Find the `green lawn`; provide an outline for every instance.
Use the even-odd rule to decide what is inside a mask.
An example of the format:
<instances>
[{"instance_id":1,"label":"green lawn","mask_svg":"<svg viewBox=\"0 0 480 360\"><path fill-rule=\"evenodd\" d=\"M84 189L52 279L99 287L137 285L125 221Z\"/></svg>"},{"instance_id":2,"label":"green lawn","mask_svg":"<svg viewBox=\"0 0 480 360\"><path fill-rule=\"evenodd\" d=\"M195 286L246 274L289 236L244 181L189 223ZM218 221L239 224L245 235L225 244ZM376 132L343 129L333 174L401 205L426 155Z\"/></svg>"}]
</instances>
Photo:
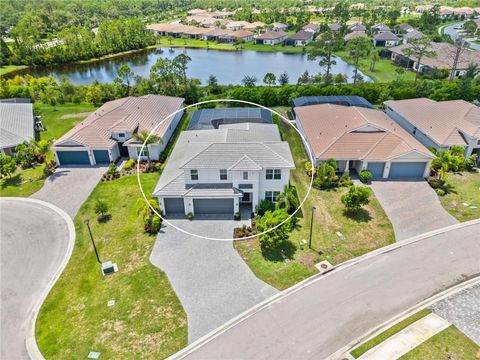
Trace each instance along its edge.
<instances>
[{"instance_id":1,"label":"green lawn","mask_svg":"<svg viewBox=\"0 0 480 360\"><path fill-rule=\"evenodd\" d=\"M400 358L400 360L455 360L472 360L479 359L480 355L480 347L477 345L454 326L452 324L451 326L437 334Z\"/></svg>"},{"instance_id":2,"label":"green lawn","mask_svg":"<svg viewBox=\"0 0 480 360\"><path fill-rule=\"evenodd\" d=\"M359 357L366 352L389 338L407 327L417 321L431 313L431 310L427 309L424 309L403 320L368 341L359 346L352 351L351 350L351 355L355 358Z\"/></svg>"},{"instance_id":3,"label":"green lawn","mask_svg":"<svg viewBox=\"0 0 480 360\"><path fill-rule=\"evenodd\" d=\"M43 123L47 130L40 133L40 139L57 139L73 127L77 122L83 120L87 115L82 113L94 111L95 107L90 104L73 104L69 103L65 104L59 104L54 108L50 105L40 103L37 107ZM45 178L43 173L44 165L40 165L33 168L23 170L19 168L15 174L13 174L11 178L7 177L0 179L0 196L11 196L28 197L37 191L43 186ZM51 152L47 155L47 159L53 159L53 155Z\"/></svg>"},{"instance_id":4,"label":"green lawn","mask_svg":"<svg viewBox=\"0 0 480 360\"><path fill-rule=\"evenodd\" d=\"M48 104L40 103L35 107L39 109L39 115L41 115L41 120L47 131L39 133L42 139L49 139L51 138L58 139L69 130L75 126L75 124L85 119L88 115L83 113L89 113L94 111L97 107L88 103L82 103L78 104L70 103L60 104L54 107ZM79 113L82 116L78 116Z\"/></svg>"},{"instance_id":5,"label":"green lawn","mask_svg":"<svg viewBox=\"0 0 480 360\"><path fill-rule=\"evenodd\" d=\"M5 66L0 66L0 76L2 76L15 71L22 70L28 68L28 66L22 65L3 65Z\"/></svg>"},{"instance_id":6,"label":"green lawn","mask_svg":"<svg viewBox=\"0 0 480 360\"><path fill-rule=\"evenodd\" d=\"M447 174L447 182L453 186L453 192L441 197L440 198L441 203L447 211L461 222L480 218L480 173L473 173L463 172L459 174L455 174L451 173ZM475 206L478 208L474 209L470 208L470 206Z\"/></svg>"},{"instance_id":7,"label":"green lawn","mask_svg":"<svg viewBox=\"0 0 480 360\"><path fill-rule=\"evenodd\" d=\"M394 242L394 235L392 226L376 198L372 194L371 203L354 218L344 216L344 207L340 200L341 195L347 192L346 188L328 191L312 190L299 215L298 228L290 234L290 243L285 245L280 251L263 255L262 254L257 240L235 241L235 247L245 261L259 278L279 289L284 289L308 277L317 272L314 264L322 260L328 260L334 265ZM303 170L306 157L300 137L291 126L282 122L280 127L284 138L288 141L295 160L296 170L291 172L291 184L297 188L299 198L303 199L308 189L309 179ZM300 249L300 241L309 239L310 218L312 205L316 207L313 226L312 246L314 250ZM345 238L341 239L336 232L341 232ZM276 109L281 113L285 111L285 108Z\"/></svg>"},{"instance_id":8,"label":"green lawn","mask_svg":"<svg viewBox=\"0 0 480 360\"><path fill-rule=\"evenodd\" d=\"M390 82L396 80L398 76L395 71L397 67L391 60L387 59L380 59L376 62L375 67L373 73L370 69L371 60L368 58L359 61L359 70L365 75L370 77L373 81L378 82ZM349 64L353 64L353 60L350 58L347 50L334 52L336 56L340 57ZM409 70L400 76L401 79L406 80L414 80L415 76L415 72Z\"/></svg>"},{"instance_id":9,"label":"green lawn","mask_svg":"<svg viewBox=\"0 0 480 360\"><path fill-rule=\"evenodd\" d=\"M187 320L186 315L165 274L150 263L149 258L156 237L144 234L141 216L138 211L144 202L139 192L136 175L130 175L114 181L99 183L79 211L74 221L76 230L76 244L69 264L52 290L42 307L36 325L36 338L43 355L49 359L85 359L89 351L100 351L102 359L132 359L136 358L155 359L164 358L179 350L187 344ZM103 278L93 251L86 226L82 223L85 218L90 218L91 227L102 261L110 260L118 264L119 272ZM108 202L111 219L105 223L98 223L93 208L97 198ZM159 177L158 173L140 175L145 192L151 193ZM108 300L116 300L114 307L107 307Z\"/></svg>"}]
</instances>

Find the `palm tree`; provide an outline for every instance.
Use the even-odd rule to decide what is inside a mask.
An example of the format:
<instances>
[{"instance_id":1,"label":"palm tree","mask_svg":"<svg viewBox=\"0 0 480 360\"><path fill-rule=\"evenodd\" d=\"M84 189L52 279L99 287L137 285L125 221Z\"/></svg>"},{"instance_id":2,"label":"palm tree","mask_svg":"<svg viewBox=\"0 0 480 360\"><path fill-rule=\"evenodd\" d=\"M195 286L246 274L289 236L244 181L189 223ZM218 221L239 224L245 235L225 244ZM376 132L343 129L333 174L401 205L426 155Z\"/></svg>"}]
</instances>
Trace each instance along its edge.
<instances>
[{"instance_id":1,"label":"palm tree","mask_svg":"<svg viewBox=\"0 0 480 360\"><path fill-rule=\"evenodd\" d=\"M150 161L150 156L149 145L156 144L158 143L163 144L163 140L162 138L158 136L153 134L149 134L149 132L145 130L143 130L133 135L134 139L140 142L144 143L144 147L146 148L147 160L148 166L150 166L151 160Z\"/></svg>"}]
</instances>

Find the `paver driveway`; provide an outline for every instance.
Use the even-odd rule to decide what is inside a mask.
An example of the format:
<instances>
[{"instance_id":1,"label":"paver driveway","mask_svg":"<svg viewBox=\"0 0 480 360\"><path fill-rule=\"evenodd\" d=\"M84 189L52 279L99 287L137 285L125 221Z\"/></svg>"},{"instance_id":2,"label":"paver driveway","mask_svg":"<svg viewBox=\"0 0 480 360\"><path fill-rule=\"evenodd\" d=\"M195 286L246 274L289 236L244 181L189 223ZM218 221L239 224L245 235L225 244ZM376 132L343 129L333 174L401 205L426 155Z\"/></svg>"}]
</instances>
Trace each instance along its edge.
<instances>
[{"instance_id":1,"label":"paver driveway","mask_svg":"<svg viewBox=\"0 0 480 360\"><path fill-rule=\"evenodd\" d=\"M232 241L221 241L207 240L189 236L166 224L159 234L150 258L151 262L166 273L187 314L188 320L188 332L189 342L194 341L239 314L265 299L275 294L277 290L257 278L251 271L233 247ZM232 238L233 228L240 224L231 220L201 220L197 217L192 221L182 219L168 220L176 225L192 233L218 238Z\"/></svg>"},{"instance_id":2,"label":"paver driveway","mask_svg":"<svg viewBox=\"0 0 480 360\"><path fill-rule=\"evenodd\" d=\"M52 203L60 208L73 218L74 218L80 207L100 180L102 176L108 168L104 166L72 166L68 167L59 167L51 176L47 178L43 187L37 192L30 197Z\"/></svg>"},{"instance_id":3,"label":"paver driveway","mask_svg":"<svg viewBox=\"0 0 480 360\"><path fill-rule=\"evenodd\" d=\"M58 272L59 268L64 266L73 246L71 235L73 224L68 225L67 219L63 218L55 209L29 199L2 198L0 202L1 222L0 230L1 260L0 282L1 286L1 348L0 359L29 359L25 345L26 338L33 334L33 318L36 308L48 289Z\"/></svg>"},{"instance_id":4,"label":"paver driveway","mask_svg":"<svg viewBox=\"0 0 480 360\"><path fill-rule=\"evenodd\" d=\"M371 186L375 194L386 213L392 223L397 241L402 240L437 229L458 223L459 222L443 208L434 190L430 187L426 181L374 181Z\"/></svg>"}]
</instances>

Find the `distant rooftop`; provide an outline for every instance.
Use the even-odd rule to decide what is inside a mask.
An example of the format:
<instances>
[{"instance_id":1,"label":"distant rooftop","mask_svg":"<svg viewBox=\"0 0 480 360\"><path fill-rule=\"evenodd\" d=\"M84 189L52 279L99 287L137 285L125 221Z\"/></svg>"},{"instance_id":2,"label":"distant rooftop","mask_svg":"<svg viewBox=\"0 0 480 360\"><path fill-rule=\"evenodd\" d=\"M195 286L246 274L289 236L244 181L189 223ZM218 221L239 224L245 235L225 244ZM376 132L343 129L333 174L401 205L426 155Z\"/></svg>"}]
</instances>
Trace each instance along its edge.
<instances>
[{"instance_id":1,"label":"distant rooftop","mask_svg":"<svg viewBox=\"0 0 480 360\"><path fill-rule=\"evenodd\" d=\"M271 112L267 110L259 108L246 107L244 108L224 108L204 109L198 110L193 113L190 121L187 130L193 130L216 129L222 124L253 123L261 123L272 124L273 122Z\"/></svg>"},{"instance_id":2,"label":"distant rooftop","mask_svg":"<svg viewBox=\"0 0 480 360\"><path fill-rule=\"evenodd\" d=\"M374 108L365 98L358 96L304 96L302 97L294 98L292 101L294 107L306 106L320 104L324 104L328 103L337 105L350 106L355 106L367 108Z\"/></svg>"}]
</instances>

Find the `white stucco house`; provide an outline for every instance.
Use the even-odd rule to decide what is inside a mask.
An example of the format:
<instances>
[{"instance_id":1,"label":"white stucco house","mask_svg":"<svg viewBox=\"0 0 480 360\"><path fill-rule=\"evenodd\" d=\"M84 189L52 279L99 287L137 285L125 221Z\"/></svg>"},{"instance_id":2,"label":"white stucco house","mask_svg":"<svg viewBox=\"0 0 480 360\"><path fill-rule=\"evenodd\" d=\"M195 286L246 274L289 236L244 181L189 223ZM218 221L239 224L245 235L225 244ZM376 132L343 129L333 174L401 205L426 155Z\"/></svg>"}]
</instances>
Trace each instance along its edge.
<instances>
[{"instance_id":1,"label":"white stucco house","mask_svg":"<svg viewBox=\"0 0 480 360\"><path fill-rule=\"evenodd\" d=\"M216 129L183 131L179 137L153 193L159 200L160 207L166 215L209 214L234 214L241 211L253 212L261 200L268 199L275 203L277 197L289 182L291 169L295 167L291 152L287 142L281 140L277 125L261 123L222 124Z\"/></svg>"},{"instance_id":2,"label":"white stucco house","mask_svg":"<svg viewBox=\"0 0 480 360\"><path fill-rule=\"evenodd\" d=\"M184 98L155 95L150 95L138 97L132 96L107 102L74 127L53 144L52 149L59 165L75 165L82 164L87 165L108 164L122 157L145 160L148 152L151 160L158 160L169 141L183 115L183 110L173 116L169 116L183 107ZM143 131L152 131L159 122L163 122L152 133L161 138L164 142L148 145L141 154L142 143L134 139L134 134Z\"/></svg>"},{"instance_id":3,"label":"white stucco house","mask_svg":"<svg viewBox=\"0 0 480 360\"><path fill-rule=\"evenodd\" d=\"M454 100L437 102L426 98L420 98L418 99L413 99L384 102L387 114L408 132L426 146L426 147L447 150L454 144L465 148L465 156L469 156L475 153L480 156L480 108L474 104L461 100Z\"/></svg>"},{"instance_id":4,"label":"white stucco house","mask_svg":"<svg viewBox=\"0 0 480 360\"><path fill-rule=\"evenodd\" d=\"M286 32L282 31L266 31L261 34L257 36L255 40L257 44L270 45L274 45L282 43L288 38L288 34Z\"/></svg>"}]
</instances>

